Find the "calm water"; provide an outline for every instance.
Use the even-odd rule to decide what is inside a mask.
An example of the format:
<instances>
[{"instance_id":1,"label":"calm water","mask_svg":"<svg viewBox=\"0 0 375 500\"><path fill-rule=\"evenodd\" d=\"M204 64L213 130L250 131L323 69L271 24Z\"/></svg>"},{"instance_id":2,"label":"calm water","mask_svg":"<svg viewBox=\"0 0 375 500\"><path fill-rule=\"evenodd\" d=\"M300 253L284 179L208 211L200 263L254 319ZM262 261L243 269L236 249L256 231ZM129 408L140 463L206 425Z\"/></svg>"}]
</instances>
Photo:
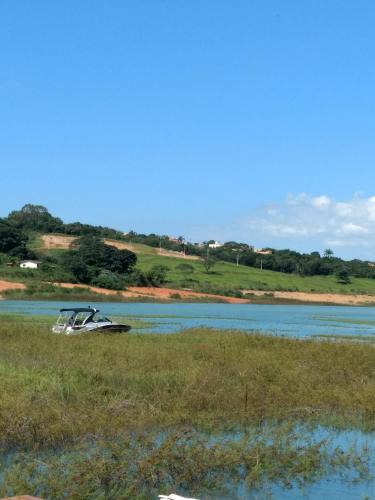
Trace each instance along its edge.
<instances>
[{"instance_id":1,"label":"calm water","mask_svg":"<svg viewBox=\"0 0 375 500\"><path fill-rule=\"evenodd\" d=\"M281 336L304 338L320 335L342 335L375 336L375 308L346 306L348 307L326 306L235 304L199 304L191 303L167 304L145 303L101 303L89 305L96 307L109 316L127 316L145 321L150 323L150 329L141 331L151 331L159 333L171 333L178 332L184 329L201 326L225 329L238 329L248 331L259 331ZM0 313L18 313L57 316L59 309L63 307L81 306L86 307L87 303L76 303L24 301L0 301Z\"/></svg>"}]
</instances>

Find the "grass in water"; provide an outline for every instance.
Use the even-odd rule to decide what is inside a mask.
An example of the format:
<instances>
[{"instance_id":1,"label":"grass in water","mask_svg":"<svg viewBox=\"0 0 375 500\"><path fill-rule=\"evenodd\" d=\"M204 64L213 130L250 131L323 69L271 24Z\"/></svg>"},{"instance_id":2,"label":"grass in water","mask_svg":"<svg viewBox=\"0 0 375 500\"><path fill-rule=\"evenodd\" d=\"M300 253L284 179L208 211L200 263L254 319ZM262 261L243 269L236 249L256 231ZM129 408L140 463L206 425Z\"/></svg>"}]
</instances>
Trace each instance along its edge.
<instances>
[{"instance_id":1,"label":"grass in water","mask_svg":"<svg viewBox=\"0 0 375 500\"><path fill-rule=\"evenodd\" d=\"M0 438L3 446L26 445L58 445L96 431L101 428L111 433L127 429L177 425L224 426L258 422L265 419L318 417L332 421L367 425L372 428L375 424L375 351L367 346L341 343L304 341L252 334L197 329L171 335L139 334L112 335L92 334L85 336L66 337L51 334L46 321L18 317L17 321L3 315L0 327L0 370L2 385L0 396Z\"/></svg>"},{"instance_id":2,"label":"grass in water","mask_svg":"<svg viewBox=\"0 0 375 500\"><path fill-rule=\"evenodd\" d=\"M375 343L375 336L363 335L350 335L328 334L314 334L313 337L319 339L323 339L335 341L357 341L370 342Z\"/></svg>"},{"instance_id":3,"label":"grass in water","mask_svg":"<svg viewBox=\"0 0 375 500\"><path fill-rule=\"evenodd\" d=\"M225 494L230 498L237 498L236 489L239 484L245 484L249 493L254 488L267 490L267 484L272 483L288 488L295 486L302 487L307 484L338 472L348 481L369 480L369 453L367 449L343 451L337 447L328 452L327 440L313 441L303 428L297 431L291 425L265 430L258 429L244 432L240 435L223 437L219 439L191 430L180 432L172 431L163 435L148 432L135 435L128 434L119 436L114 440L100 440L83 443L70 448L68 452L60 450L41 453L31 452L8 458L11 463L6 470L0 490L0 495L11 495L19 491L32 491L45 498L89 499L93 498L114 499L145 499L156 498L161 491L177 491L182 494L194 494L214 499L218 493Z\"/></svg>"},{"instance_id":4,"label":"grass in water","mask_svg":"<svg viewBox=\"0 0 375 500\"><path fill-rule=\"evenodd\" d=\"M303 341L253 334L197 329L171 335L147 334L106 335L94 334L72 337L52 335L46 318L33 322L30 317L16 318L2 316L0 327L0 370L2 389L0 393L0 442L3 447L46 445L57 446L101 429L110 434L126 429L142 429L153 426L197 425L207 428L256 423L264 419L295 418L317 418L337 423L364 425L375 428L375 350L359 343Z\"/></svg>"},{"instance_id":5,"label":"grass in water","mask_svg":"<svg viewBox=\"0 0 375 500\"><path fill-rule=\"evenodd\" d=\"M347 318L343 318L314 316L315 320L339 323L352 325L352 324L356 325L373 326L375 325L375 320L363 319Z\"/></svg>"},{"instance_id":6,"label":"grass in water","mask_svg":"<svg viewBox=\"0 0 375 500\"><path fill-rule=\"evenodd\" d=\"M170 335L142 334L62 336L50 334L50 318L17 317L2 315L0 325L0 446L3 454L8 453L8 465L2 478L0 493L6 495L27 491L48 498L138 498L152 498L151 493L172 486L180 491L211 491L226 484L226 479L246 481L251 488L265 481L277 480L287 485L295 480L311 480L335 467L351 467L358 463L361 475L366 468L361 457L356 453L328 452L323 443L301 442L302 434L292 429L276 426L271 438L260 431L266 422L311 421L342 426L375 427L375 349L363 344L304 341L243 333L196 329ZM211 436L224 436L228 433L240 433L241 438L225 441ZM257 425L259 430L251 436L245 432Z\"/></svg>"}]
</instances>

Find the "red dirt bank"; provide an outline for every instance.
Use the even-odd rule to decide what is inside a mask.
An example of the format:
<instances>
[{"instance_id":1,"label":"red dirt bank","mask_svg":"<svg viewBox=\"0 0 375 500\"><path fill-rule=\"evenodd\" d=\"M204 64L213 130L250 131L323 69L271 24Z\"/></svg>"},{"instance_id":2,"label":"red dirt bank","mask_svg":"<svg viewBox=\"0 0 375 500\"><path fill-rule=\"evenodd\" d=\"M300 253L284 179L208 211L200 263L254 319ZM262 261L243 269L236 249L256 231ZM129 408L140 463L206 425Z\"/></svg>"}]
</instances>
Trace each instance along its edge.
<instances>
[{"instance_id":1,"label":"red dirt bank","mask_svg":"<svg viewBox=\"0 0 375 500\"><path fill-rule=\"evenodd\" d=\"M200 299L206 299L222 301L229 303L249 303L248 299L237 298L191 291L167 288L145 287L130 287L125 291L117 291L96 287L86 285L65 283L59 283L58 285L65 288L85 288L97 293L108 295L113 295L120 294L126 298L149 298L168 301L175 299L174 295L178 294L181 299L189 300Z\"/></svg>"}]
</instances>

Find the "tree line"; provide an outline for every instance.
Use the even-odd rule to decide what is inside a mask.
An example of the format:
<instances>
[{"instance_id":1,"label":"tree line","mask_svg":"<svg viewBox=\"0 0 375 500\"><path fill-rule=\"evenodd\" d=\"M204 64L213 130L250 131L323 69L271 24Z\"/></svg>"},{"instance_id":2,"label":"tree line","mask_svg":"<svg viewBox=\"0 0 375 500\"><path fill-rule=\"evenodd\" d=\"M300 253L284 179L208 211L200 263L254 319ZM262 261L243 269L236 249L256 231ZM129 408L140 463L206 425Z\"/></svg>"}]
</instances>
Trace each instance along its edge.
<instances>
[{"instance_id":1,"label":"tree line","mask_svg":"<svg viewBox=\"0 0 375 500\"><path fill-rule=\"evenodd\" d=\"M63 282L64 281L82 283L111 289L120 290L128 285L149 286L161 286L166 280L167 267L162 266L155 266L146 273L136 268L137 258L135 253L125 249L118 249L103 242L103 238L113 238L120 239L124 234L111 228L77 223L65 224L58 218L51 215L44 206L27 204L20 211L13 211L6 218L0 219L0 254L4 254L8 259L41 259L41 271L46 279ZM26 245L35 232L69 234L78 236L71 245L70 249L60 255L54 255L35 252Z\"/></svg>"},{"instance_id":2,"label":"tree line","mask_svg":"<svg viewBox=\"0 0 375 500\"><path fill-rule=\"evenodd\" d=\"M305 276L322 275L340 275L343 282L349 276L375 278L375 268L371 262L355 259L346 261L333 255L332 251L328 248L322 255L316 251L309 253L302 253L288 249L279 250L270 248L270 254L262 255L255 252L252 247L245 243L229 241L219 248L209 248L208 243L201 245L196 245L185 241L183 237L172 239L168 235L148 234L142 234L131 231L126 234L112 228L85 224L78 222L65 224L61 219L50 214L47 208L40 205L27 204L20 210L13 211L6 217L0 220L0 251L20 258L34 258L38 257L27 245L28 238L33 232L58 233L81 237L109 238L151 246L193 255L200 256L207 265L207 273L217 260L235 263L246 266ZM144 283L153 279L139 275L136 283ZM111 269L104 268L109 272L119 272ZM74 254L67 254L74 260ZM163 274L160 269L155 274ZM159 279L154 277L155 282ZM130 271L124 274L131 274Z\"/></svg>"},{"instance_id":3,"label":"tree line","mask_svg":"<svg viewBox=\"0 0 375 500\"><path fill-rule=\"evenodd\" d=\"M332 249L326 249L322 255L317 251L309 253L302 253L288 249L279 250L271 248L264 249L271 252L267 254L257 254L249 244L232 241L227 242L218 248L209 248L208 242L202 245L195 245L184 241L181 237L176 241L171 241L168 236L163 236L155 234L138 234L133 231L124 236L125 241L145 244L151 246L176 251L190 255L200 256L211 268L218 260L256 268L304 276L325 275L337 275L343 282L347 280L346 276L369 278L375 279L375 268L372 262L357 259L345 260L334 256Z\"/></svg>"}]
</instances>

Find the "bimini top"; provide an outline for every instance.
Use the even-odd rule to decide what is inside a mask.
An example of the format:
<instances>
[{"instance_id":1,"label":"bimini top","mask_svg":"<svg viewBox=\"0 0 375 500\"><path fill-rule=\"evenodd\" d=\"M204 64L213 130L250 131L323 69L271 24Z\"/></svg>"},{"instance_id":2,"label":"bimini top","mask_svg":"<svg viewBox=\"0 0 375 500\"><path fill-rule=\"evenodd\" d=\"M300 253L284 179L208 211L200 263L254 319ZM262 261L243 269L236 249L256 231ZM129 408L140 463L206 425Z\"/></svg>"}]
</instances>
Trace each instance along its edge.
<instances>
[{"instance_id":1,"label":"bimini top","mask_svg":"<svg viewBox=\"0 0 375 500\"><path fill-rule=\"evenodd\" d=\"M89 307L87 308L66 308L60 309L60 312L69 312L71 311L76 313L83 312L88 312L92 313L99 312L99 310L94 308Z\"/></svg>"}]
</instances>

